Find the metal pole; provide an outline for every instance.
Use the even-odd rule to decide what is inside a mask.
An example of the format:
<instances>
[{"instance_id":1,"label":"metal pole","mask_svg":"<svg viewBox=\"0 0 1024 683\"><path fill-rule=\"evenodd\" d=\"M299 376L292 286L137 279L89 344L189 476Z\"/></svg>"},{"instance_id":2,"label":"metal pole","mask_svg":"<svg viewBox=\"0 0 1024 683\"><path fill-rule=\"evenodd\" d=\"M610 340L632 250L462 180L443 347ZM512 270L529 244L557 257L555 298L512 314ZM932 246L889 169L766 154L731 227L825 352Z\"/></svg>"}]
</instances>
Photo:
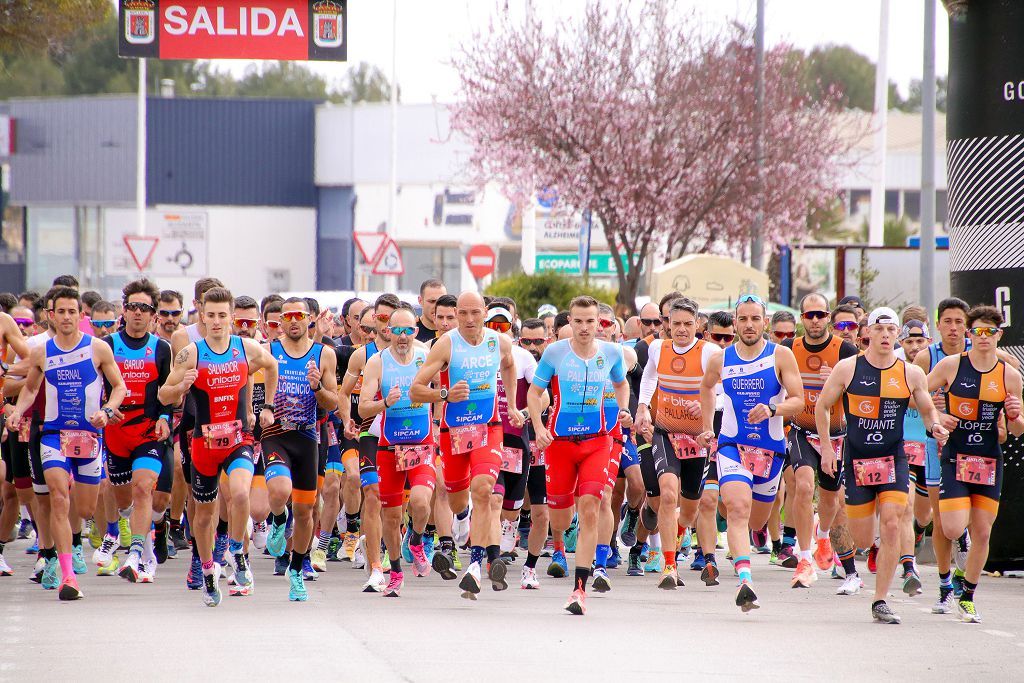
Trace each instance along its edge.
<instances>
[{"instance_id":1,"label":"metal pole","mask_svg":"<svg viewBox=\"0 0 1024 683\"><path fill-rule=\"evenodd\" d=\"M525 274L534 275L536 266L536 188L531 186L521 209L521 266ZM526 0L525 15L525 25L527 30L533 30L533 0Z\"/></svg>"},{"instance_id":2,"label":"metal pole","mask_svg":"<svg viewBox=\"0 0 1024 683\"><path fill-rule=\"evenodd\" d=\"M764 98L764 81L765 77L764 56L765 4L764 0L757 0L757 15L755 33L755 117L755 138L754 142L757 177L757 197L758 207L751 230L750 265L760 271L763 267L763 187L761 181L763 170Z\"/></svg>"},{"instance_id":3,"label":"metal pole","mask_svg":"<svg viewBox=\"0 0 1024 683\"><path fill-rule=\"evenodd\" d=\"M888 46L889 0L880 0L879 52L876 68L874 114L874 124L876 128L874 144L874 156L875 166L870 195L871 204L868 243L873 246L884 246L885 177L888 95L887 60Z\"/></svg>"},{"instance_id":4,"label":"metal pole","mask_svg":"<svg viewBox=\"0 0 1024 683\"><path fill-rule=\"evenodd\" d=\"M393 0L393 33L391 82L390 101L391 127L391 149L388 212L388 218L385 232L392 240L396 232L396 209L395 205L397 189L397 49L398 0ZM384 281L384 292L396 292L398 288L397 279L395 275L386 275Z\"/></svg>"},{"instance_id":5,"label":"metal pole","mask_svg":"<svg viewBox=\"0 0 1024 683\"><path fill-rule=\"evenodd\" d=\"M935 142L936 74L935 51L936 13L935 0L924 0L924 33L922 99L922 160L921 183L920 273L919 292L920 303L931 316L935 305L934 279L935 239Z\"/></svg>"},{"instance_id":6,"label":"metal pole","mask_svg":"<svg viewBox=\"0 0 1024 683\"><path fill-rule=\"evenodd\" d=\"M146 61L143 57L138 62L137 129L136 209L137 213L137 231L140 236L146 236L146 148L147 144L146 123Z\"/></svg>"}]
</instances>

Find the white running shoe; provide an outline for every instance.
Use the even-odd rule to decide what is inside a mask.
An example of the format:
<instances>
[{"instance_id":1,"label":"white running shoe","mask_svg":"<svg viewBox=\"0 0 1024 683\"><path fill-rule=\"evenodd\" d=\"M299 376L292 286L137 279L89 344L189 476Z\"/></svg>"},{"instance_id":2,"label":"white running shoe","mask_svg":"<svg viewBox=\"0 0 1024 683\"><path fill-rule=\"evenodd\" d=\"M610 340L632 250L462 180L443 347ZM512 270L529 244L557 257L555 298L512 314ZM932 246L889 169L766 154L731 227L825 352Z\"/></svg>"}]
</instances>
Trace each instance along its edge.
<instances>
[{"instance_id":1,"label":"white running shoe","mask_svg":"<svg viewBox=\"0 0 1024 683\"><path fill-rule=\"evenodd\" d=\"M363 592L375 592L380 593L386 588L387 584L382 569L378 568L372 570L367 581L364 584L362 588Z\"/></svg>"},{"instance_id":2,"label":"white running shoe","mask_svg":"<svg viewBox=\"0 0 1024 683\"><path fill-rule=\"evenodd\" d=\"M14 574L13 569L9 565L4 558L2 554L0 554L0 576L11 576Z\"/></svg>"},{"instance_id":3,"label":"white running shoe","mask_svg":"<svg viewBox=\"0 0 1024 683\"><path fill-rule=\"evenodd\" d=\"M365 543L365 536L361 535L358 540L352 559L354 569L364 569L369 570L369 566L367 562Z\"/></svg>"},{"instance_id":4,"label":"white running shoe","mask_svg":"<svg viewBox=\"0 0 1024 683\"><path fill-rule=\"evenodd\" d=\"M511 521L502 519L501 525L500 552L505 553L511 552L515 548L516 542L516 524Z\"/></svg>"},{"instance_id":5,"label":"white running shoe","mask_svg":"<svg viewBox=\"0 0 1024 683\"><path fill-rule=\"evenodd\" d=\"M452 532L456 547L461 547L465 545L469 539L470 529L470 517L468 513L465 519L460 520L457 516L453 518Z\"/></svg>"},{"instance_id":6,"label":"white running shoe","mask_svg":"<svg viewBox=\"0 0 1024 683\"><path fill-rule=\"evenodd\" d=\"M524 566L522 569L521 584L521 588L525 590L535 590L541 588L534 568Z\"/></svg>"},{"instance_id":7,"label":"white running shoe","mask_svg":"<svg viewBox=\"0 0 1024 683\"><path fill-rule=\"evenodd\" d=\"M846 578L841 586L837 589L836 594L839 595L854 595L859 594L864 585L864 584L858 574L852 574Z\"/></svg>"},{"instance_id":8,"label":"white running shoe","mask_svg":"<svg viewBox=\"0 0 1024 683\"><path fill-rule=\"evenodd\" d=\"M137 583L152 583L154 582L157 566L157 562L155 558L148 560L140 564L137 576Z\"/></svg>"},{"instance_id":9,"label":"white running shoe","mask_svg":"<svg viewBox=\"0 0 1024 683\"><path fill-rule=\"evenodd\" d=\"M119 542L119 538L105 533L100 547L95 550L92 556L93 563L98 567L105 567L109 565L118 547Z\"/></svg>"},{"instance_id":10,"label":"white running shoe","mask_svg":"<svg viewBox=\"0 0 1024 683\"><path fill-rule=\"evenodd\" d=\"M253 525L253 529L251 537L253 544L257 550L261 551L265 548L269 531L267 523L265 520Z\"/></svg>"}]
</instances>

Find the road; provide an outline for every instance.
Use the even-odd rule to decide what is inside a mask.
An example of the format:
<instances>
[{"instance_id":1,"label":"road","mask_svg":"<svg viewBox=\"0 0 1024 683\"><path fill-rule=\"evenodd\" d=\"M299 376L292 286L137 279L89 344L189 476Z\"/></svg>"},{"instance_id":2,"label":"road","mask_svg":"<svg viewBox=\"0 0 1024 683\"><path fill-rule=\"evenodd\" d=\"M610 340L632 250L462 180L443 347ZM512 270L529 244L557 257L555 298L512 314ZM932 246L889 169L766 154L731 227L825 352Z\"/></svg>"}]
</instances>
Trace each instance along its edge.
<instances>
[{"instance_id":1,"label":"road","mask_svg":"<svg viewBox=\"0 0 1024 683\"><path fill-rule=\"evenodd\" d=\"M752 569L762 608L744 616L733 603L733 578L712 589L703 586L696 572L683 571L686 586L672 593L658 590L655 576L625 577L624 567L612 572L613 590L604 596L590 595L586 617L574 617L562 611L570 580L543 578L541 591L518 590L519 562L508 572L516 586L497 594L487 589L475 603L461 599L454 582L443 582L435 573L424 579L408 578L401 599L359 592L364 575L347 563L332 563L318 581L309 583L309 603L288 603L285 578L273 576L271 559L255 555L256 595L245 598L227 596L217 609L204 608L199 594L185 589L186 553L160 567L155 584L135 585L116 577L80 576L85 600L66 604L28 580L32 558L23 552L28 541L16 541L4 553L17 575L0 579L3 646L0 650L0 681L57 680L108 680L125 675L146 680L179 680L208 675L216 668L236 682L257 675L266 680L307 675L323 680L451 681L468 677L525 680L593 681L629 677L637 681L651 674L779 680L879 680L880 675L906 680L965 680L1018 675L1024 656L1024 581L984 576L976 598L985 622L974 626L929 613L938 591L934 567L922 567L925 593L911 600L900 594L889 601L904 620L901 626L874 624L870 617L871 593L848 597L834 596L838 581L822 577L810 591L789 589L789 571L767 565L768 555L755 556Z\"/></svg>"}]
</instances>

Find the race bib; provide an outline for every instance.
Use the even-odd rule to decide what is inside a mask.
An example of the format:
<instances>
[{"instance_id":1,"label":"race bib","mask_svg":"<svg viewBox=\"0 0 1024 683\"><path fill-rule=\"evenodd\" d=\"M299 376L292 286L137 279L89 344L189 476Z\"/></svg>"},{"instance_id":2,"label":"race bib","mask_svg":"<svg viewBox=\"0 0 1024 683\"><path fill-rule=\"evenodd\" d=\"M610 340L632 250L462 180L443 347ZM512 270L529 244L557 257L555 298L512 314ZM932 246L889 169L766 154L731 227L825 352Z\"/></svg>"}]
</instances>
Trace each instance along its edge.
<instances>
[{"instance_id":1,"label":"race bib","mask_svg":"<svg viewBox=\"0 0 1024 683\"><path fill-rule=\"evenodd\" d=\"M530 466L545 466L545 454L539 447L536 441L530 441Z\"/></svg>"},{"instance_id":2,"label":"race bib","mask_svg":"<svg viewBox=\"0 0 1024 683\"><path fill-rule=\"evenodd\" d=\"M432 444L420 444L416 445L395 445L396 463L396 470L401 471L405 471L413 469L424 464L430 464L433 458L434 448Z\"/></svg>"},{"instance_id":3,"label":"race bib","mask_svg":"<svg viewBox=\"0 0 1024 683\"><path fill-rule=\"evenodd\" d=\"M338 439L337 432L333 424L328 423L327 428L327 439L328 447L337 446L339 443Z\"/></svg>"},{"instance_id":4,"label":"race bib","mask_svg":"<svg viewBox=\"0 0 1024 683\"><path fill-rule=\"evenodd\" d=\"M18 440L23 443L28 443L30 440L30 431L31 425L29 420L23 419L18 431Z\"/></svg>"},{"instance_id":5,"label":"race bib","mask_svg":"<svg viewBox=\"0 0 1024 683\"><path fill-rule=\"evenodd\" d=\"M718 439L716 438L712 440L712 441L709 447L709 462L717 462Z\"/></svg>"},{"instance_id":6,"label":"race bib","mask_svg":"<svg viewBox=\"0 0 1024 683\"><path fill-rule=\"evenodd\" d=\"M926 462L926 451L925 444L921 442L911 441L904 441L904 451L907 456L909 465L920 466L924 466Z\"/></svg>"},{"instance_id":7,"label":"race bib","mask_svg":"<svg viewBox=\"0 0 1024 683\"><path fill-rule=\"evenodd\" d=\"M202 425L202 433L206 443L207 448L214 450L226 450L231 449L242 443L242 424L240 420L236 420L229 422Z\"/></svg>"},{"instance_id":8,"label":"race bib","mask_svg":"<svg viewBox=\"0 0 1024 683\"><path fill-rule=\"evenodd\" d=\"M703 457L703 450L692 436L682 433L668 433L669 440L676 457L681 460L692 459Z\"/></svg>"},{"instance_id":9,"label":"race bib","mask_svg":"<svg viewBox=\"0 0 1024 683\"><path fill-rule=\"evenodd\" d=\"M746 469L751 472L754 477L767 478L770 474L775 453L764 449L743 445L738 445L741 457L741 462Z\"/></svg>"},{"instance_id":10,"label":"race bib","mask_svg":"<svg viewBox=\"0 0 1024 683\"><path fill-rule=\"evenodd\" d=\"M98 444L98 434L92 432L76 430L62 430L60 433L60 445L61 455L66 458L77 458L81 459L94 457Z\"/></svg>"},{"instance_id":11,"label":"race bib","mask_svg":"<svg viewBox=\"0 0 1024 683\"><path fill-rule=\"evenodd\" d=\"M834 450L839 461L841 461L843 457L843 437L839 437L837 438L831 439ZM820 439L817 435L807 434L807 441L816 452L821 456L821 444Z\"/></svg>"},{"instance_id":12,"label":"race bib","mask_svg":"<svg viewBox=\"0 0 1024 683\"><path fill-rule=\"evenodd\" d=\"M450 428L449 432L452 454L460 454L467 453L477 448L486 447L488 444L488 426L484 424L476 424Z\"/></svg>"},{"instance_id":13,"label":"race bib","mask_svg":"<svg viewBox=\"0 0 1024 683\"><path fill-rule=\"evenodd\" d=\"M518 448L504 447L501 450L501 463L500 470L521 475L522 471L522 462L523 450Z\"/></svg>"},{"instance_id":14,"label":"race bib","mask_svg":"<svg viewBox=\"0 0 1024 683\"><path fill-rule=\"evenodd\" d=\"M877 458L862 458L854 459L853 463L855 483L859 486L877 486L896 482L894 456L886 456Z\"/></svg>"},{"instance_id":15,"label":"race bib","mask_svg":"<svg viewBox=\"0 0 1024 683\"><path fill-rule=\"evenodd\" d=\"M988 457L958 453L956 467L956 479L965 483L988 486L994 486L996 475L996 459Z\"/></svg>"}]
</instances>

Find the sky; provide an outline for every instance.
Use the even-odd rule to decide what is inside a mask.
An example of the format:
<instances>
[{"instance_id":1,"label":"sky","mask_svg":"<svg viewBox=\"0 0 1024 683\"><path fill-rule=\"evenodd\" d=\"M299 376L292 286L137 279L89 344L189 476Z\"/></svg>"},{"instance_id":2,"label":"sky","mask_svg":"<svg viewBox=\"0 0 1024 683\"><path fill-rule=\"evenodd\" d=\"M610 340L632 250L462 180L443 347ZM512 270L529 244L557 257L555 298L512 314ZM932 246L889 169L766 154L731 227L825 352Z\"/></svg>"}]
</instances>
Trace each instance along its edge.
<instances>
[{"instance_id":1,"label":"sky","mask_svg":"<svg viewBox=\"0 0 1024 683\"><path fill-rule=\"evenodd\" d=\"M393 2L397 2L397 77L405 103L455 100L458 80L448 62L454 50L507 8L520 13L527 0L349 0L348 49L349 64L365 61L380 66L390 78L392 61ZM881 0L766 0L766 42L769 47L783 42L805 50L821 44L846 44L875 61L878 55ZM911 79L921 77L922 68L924 3L920 0L891 0L889 32L889 77L906 97ZM753 26L756 16L756 0L678 0L675 12L696 17L701 24L713 28L735 19ZM581 13L586 0L533 0L534 12L543 20ZM946 75L948 59L948 22L940 1L936 0L936 71L939 76ZM309 63L332 83L343 78L349 66L341 63ZM240 75L251 62L223 60L216 64Z\"/></svg>"}]
</instances>

